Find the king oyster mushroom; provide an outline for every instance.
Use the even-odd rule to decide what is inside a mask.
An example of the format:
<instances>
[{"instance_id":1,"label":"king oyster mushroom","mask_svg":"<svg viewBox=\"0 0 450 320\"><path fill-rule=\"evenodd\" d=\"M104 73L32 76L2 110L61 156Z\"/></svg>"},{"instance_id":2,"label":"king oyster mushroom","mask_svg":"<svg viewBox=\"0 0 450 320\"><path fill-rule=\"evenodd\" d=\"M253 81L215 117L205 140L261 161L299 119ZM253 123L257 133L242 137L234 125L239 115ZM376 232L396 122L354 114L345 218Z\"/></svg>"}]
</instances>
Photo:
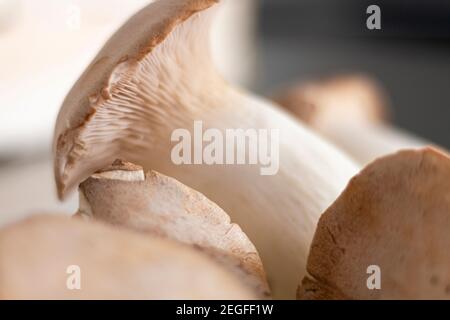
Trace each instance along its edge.
<instances>
[{"instance_id":1,"label":"king oyster mushroom","mask_svg":"<svg viewBox=\"0 0 450 320\"><path fill-rule=\"evenodd\" d=\"M301 82L284 88L274 95L274 100L343 149L359 163L365 165L377 158L403 149L418 148L431 145L431 143L390 125L387 121L389 110L387 106L385 94L380 86L374 80L362 75L344 75L324 79L320 81Z\"/></svg>"},{"instance_id":2,"label":"king oyster mushroom","mask_svg":"<svg viewBox=\"0 0 450 320\"><path fill-rule=\"evenodd\" d=\"M430 148L416 151L407 150L376 160L355 177L335 203L327 209L320 219L308 259L307 269L310 276L306 276L298 292L299 299L450 299L450 156ZM372 287L371 275L379 277L379 287Z\"/></svg>"},{"instance_id":3,"label":"king oyster mushroom","mask_svg":"<svg viewBox=\"0 0 450 320\"><path fill-rule=\"evenodd\" d=\"M256 293L261 297L266 297L270 294L262 264L256 249L237 224L231 223L228 215L215 204L199 193L173 179L153 171L145 174L142 167L118 160L109 167L93 175L79 186L80 206L77 215L107 222L116 226L120 226L174 240L201 248L204 252L208 253L239 276L243 282L254 288Z\"/></svg>"},{"instance_id":4,"label":"king oyster mushroom","mask_svg":"<svg viewBox=\"0 0 450 320\"><path fill-rule=\"evenodd\" d=\"M308 250L319 216L335 199L359 168L342 153L269 102L234 87L224 81L216 71L209 54L209 29L217 0L168 0L154 2L132 17L106 44L66 97L57 120L54 141L54 158L56 182L61 198L96 171L107 166L118 158L142 165L145 170L155 170L172 177L201 192L218 204L240 225L255 245L262 258L275 297L294 298L300 270L305 269ZM279 129L279 160L274 160L279 168L277 174L263 176L256 165L176 165L171 159L171 133L180 127L192 131L193 123L200 120L205 128L213 128L222 133L227 129ZM245 143L246 137L240 136L236 141Z\"/></svg>"},{"instance_id":5,"label":"king oyster mushroom","mask_svg":"<svg viewBox=\"0 0 450 320\"><path fill-rule=\"evenodd\" d=\"M256 297L237 279L218 264L197 250L163 239L142 235L126 230L103 225L97 222L89 223L76 219L41 214L0 230L0 299L252 299ZM79 279L72 283L71 276L78 272ZM72 288L71 284L80 284Z\"/></svg>"}]
</instances>

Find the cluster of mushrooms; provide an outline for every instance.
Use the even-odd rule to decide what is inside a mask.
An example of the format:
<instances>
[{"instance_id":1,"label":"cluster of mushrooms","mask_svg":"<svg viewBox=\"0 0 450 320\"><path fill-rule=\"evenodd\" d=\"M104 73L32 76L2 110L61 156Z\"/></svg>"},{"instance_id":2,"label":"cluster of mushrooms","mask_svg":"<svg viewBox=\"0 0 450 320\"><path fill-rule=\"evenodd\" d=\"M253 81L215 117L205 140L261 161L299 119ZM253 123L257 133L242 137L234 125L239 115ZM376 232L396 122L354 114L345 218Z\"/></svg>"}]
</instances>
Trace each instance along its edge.
<instances>
[{"instance_id":1,"label":"cluster of mushrooms","mask_svg":"<svg viewBox=\"0 0 450 320\"><path fill-rule=\"evenodd\" d=\"M252 95L225 82L217 72L209 54L209 29L218 0L164 0L154 2L132 17L107 43L68 94L57 120L54 139L54 165L57 188L61 200L78 186L80 201L78 212L72 218L56 215L38 215L0 230L0 298L113 299L428 299L450 299L450 156L445 152L388 125L382 92L373 81L360 76L350 76L294 85L276 94L271 101ZM195 120L201 120L207 128L263 128L280 130L279 173L272 176L264 176L252 165L174 165L170 159L172 130L191 127ZM81 271L82 290L67 290L66 267L77 264ZM373 290L367 286L367 267L375 264L381 269L381 288Z\"/></svg>"}]
</instances>

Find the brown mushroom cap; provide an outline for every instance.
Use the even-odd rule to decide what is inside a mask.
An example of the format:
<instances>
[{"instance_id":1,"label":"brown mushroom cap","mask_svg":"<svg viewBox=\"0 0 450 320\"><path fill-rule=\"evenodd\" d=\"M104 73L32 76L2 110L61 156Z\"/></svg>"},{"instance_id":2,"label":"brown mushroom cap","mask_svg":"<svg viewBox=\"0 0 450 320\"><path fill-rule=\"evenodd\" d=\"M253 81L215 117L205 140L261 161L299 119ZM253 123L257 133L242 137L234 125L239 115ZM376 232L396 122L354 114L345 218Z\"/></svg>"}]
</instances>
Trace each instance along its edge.
<instances>
[{"instance_id":1,"label":"brown mushroom cap","mask_svg":"<svg viewBox=\"0 0 450 320\"><path fill-rule=\"evenodd\" d=\"M338 122L349 123L374 123L383 122L388 116L387 100L384 92L380 85L374 80L366 76L357 74L351 74L349 75L343 75L327 78L321 80L295 83L277 92L273 97L274 100L289 111L310 125L317 128L325 128Z\"/></svg>"},{"instance_id":2,"label":"brown mushroom cap","mask_svg":"<svg viewBox=\"0 0 450 320\"><path fill-rule=\"evenodd\" d=\"M372 163L351 181L346 189L333 205L322 215L316 231L309 255L307 269L311 277L305 279L298 293L300 299L337 299L341 298L362 299L450 299L450 159L448 155L429 148L416 151L404 151L380 159ZM379 266L381 271L381 290L369 290L366 283L369 276L366 269L372 265Z\"/></svg>"},{"instance_id":3,"label":"brown mushroom cap","mask_svg":"<svg viewBox=\"0 0 450 320\"><path fill-rule=\"evenodd\" d=\"M261 296L268 296L269 290L261 260L255 247L237 224L231 223L230 218L225 212L214 203L198 192L173 179L153 171L145 174L142 167L118 160L111 166L92 176L80 185L80 207L79 214L89 216L102 221L185 243L198 247L209 253L236 272L239 276Z\"/></svg>"},{"instance_id":4,"label":"brown mushroom cap","mask_svg":"<svg viewBox=\"0 0 450 320\"><path fill-rule=\"evenodd\" d=\"M0 299L251 299L255 297L236 278L206 256L191 248L165 240L141 235L125 230L120 230L97 223L87 223L77 219L71 219L55 216L37 216L0 230ZM81 290L69 290L66 285L68 277L67 268L75 264L80 267Z\"/></svg>"}]
</instances>

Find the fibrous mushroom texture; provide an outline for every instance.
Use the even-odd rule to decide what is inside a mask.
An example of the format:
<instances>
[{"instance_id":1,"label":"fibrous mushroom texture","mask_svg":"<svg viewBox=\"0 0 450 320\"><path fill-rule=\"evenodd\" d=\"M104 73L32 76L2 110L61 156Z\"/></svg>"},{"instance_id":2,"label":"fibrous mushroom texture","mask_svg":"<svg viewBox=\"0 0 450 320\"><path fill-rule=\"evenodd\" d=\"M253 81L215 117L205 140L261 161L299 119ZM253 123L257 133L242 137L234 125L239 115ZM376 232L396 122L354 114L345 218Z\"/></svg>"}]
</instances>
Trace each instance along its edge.
<instances>
[{"instance_id":1,"label":"fibrous mushroom texture","mask_svg":"<svg viewBox=\"0 0 450 320\"><path fill-rule=\"evenodd\" d=\"M300 82L286 87L275 94L273 98L277 102L344 150L358 162L365 165L377 158L403 149L423 147L432 144L416 136L394 127L387 122L390 115L386 93L376 81L364 75L355 75L342 75L323 79L318 81Z\"/></svg>"},{"instance_id":2,"label":"fibrous mushroom texture","mask_svg":"<svg viewBox=\"0 0 450 320\"><path fill-rule=\"evenodd\" d=\"M80 220L47 215L33 217L14 225L7 227L0 231L0 299L251 299L255 297L237 279L218 264L196 250L170 241L143 235L95 223L87 223ZM76 289L69 287L71 270L77 270L79 279Z\"/></svg>"},{"instance_id":3,"label":"fibrous mushroom texture","mask_svg":"<svg viewBox=\"0 0 450 320\"><path fill-rule=\"evenodd\" d=\"M174 240L200 248L233 272L239 277L261 297L268 297L269 291L262 264L256 249L238 225L231 223L228 215L215 204L199 193L173 179L153 171L145 174L142 167L116 160L112 166L93 175L80 185L80 208L77 215L90 217L116 225Z\"/></svg>"},{"instance_id":4,"label":"fibrous mushroom texture","mask_svg":"<svg viewBox=\"0 0 450 320\"><path fill-rule=\"evenodd\" d=\"M418 151L404 151L379 159L366 168L350 182L348 187L333 205L322 215L312 244L307 267L310 277L305 278L299 290L300 299L450 299L450 159L448 155L431 149L423 149Z\"/></svg>"},{"instance_id":5,"label":"fibrous mushroom texture","mask_svg":"<svg viewBox=\"0 0 450 320\"><path fill-rule=\"evenodd\" d=\"M346 156L270 103L226 84L216 71L209 54L209 28L216 0L167 0L153 3L134 16L113 36L67 96L57 120L54 142L55 172L59 193L61 197L96 171L107 166L118 158L143 166L145 170L155 170L172 177L201 192L220 206L240 225L255 245L262 258L275 297L294 298L299 272L304 272L306 257L319 215L339 194L358 169ZM194 121L201 121L204 129L211 128L223 133L228 129L279 130L279 157L274 157L271 164L278 169L275 175L261 175L258 165L238 165L205 164L177 165L171 159L171 136L174 130L180 128L187 129L194 136ZM247 136L239 136L235 141L245 143ZM193 154L202 151L194 147Z\"/></svg>"}]
</instances>

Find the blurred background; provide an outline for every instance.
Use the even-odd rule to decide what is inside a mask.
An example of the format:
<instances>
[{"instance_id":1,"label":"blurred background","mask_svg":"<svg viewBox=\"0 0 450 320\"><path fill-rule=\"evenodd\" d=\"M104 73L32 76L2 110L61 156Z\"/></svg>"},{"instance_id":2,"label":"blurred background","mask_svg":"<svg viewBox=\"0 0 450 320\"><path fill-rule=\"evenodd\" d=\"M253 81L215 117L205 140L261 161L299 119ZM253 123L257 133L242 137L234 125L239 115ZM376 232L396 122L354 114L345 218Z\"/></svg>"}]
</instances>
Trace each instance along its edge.
<instances>
[{"instance_id":1,"label":"blurred background","mask_svg":"<svg viewBox=\"0 0 450 320\"><path fill-rule=\"evenodd\" d=\"M450 0L392 0L380 1L346 0L228 0L222 9L214 27L212 48L215 59L225 77L263 95L267 95L283 85L299 80L312 79L344 73L364 73L379 81L389 95L395 125L450 149ZM0 0L0 224L32 212L47 211L60 211L71 213L76 209L76 194L63 205L56 200L51 169L51 141L54 124L59 108L67 92L107 39L129 16L152 1L147 0ZM370 31L366 27L366 9L372 3L381 7L382 29Z\"/></svg>"},{"instance_id":2,"label":"blurred background","mask_svg":"<svg viewBox=\"0 0 450 320\"><path fill-rule=\"evenodd\" d=\"M387 92L396 125L448 148L450 147L450 0L391 0L377 1L355 0L323 0L319 1L309 0L263 0L260 5L259 26L262 75L259 85L263 92L290 82L294 79L308 79L341 73L362 72L377 79ZM382 30L372 30L366 29L366 8L373 3L381 8Z\"/></svg>"}]
</instances>

